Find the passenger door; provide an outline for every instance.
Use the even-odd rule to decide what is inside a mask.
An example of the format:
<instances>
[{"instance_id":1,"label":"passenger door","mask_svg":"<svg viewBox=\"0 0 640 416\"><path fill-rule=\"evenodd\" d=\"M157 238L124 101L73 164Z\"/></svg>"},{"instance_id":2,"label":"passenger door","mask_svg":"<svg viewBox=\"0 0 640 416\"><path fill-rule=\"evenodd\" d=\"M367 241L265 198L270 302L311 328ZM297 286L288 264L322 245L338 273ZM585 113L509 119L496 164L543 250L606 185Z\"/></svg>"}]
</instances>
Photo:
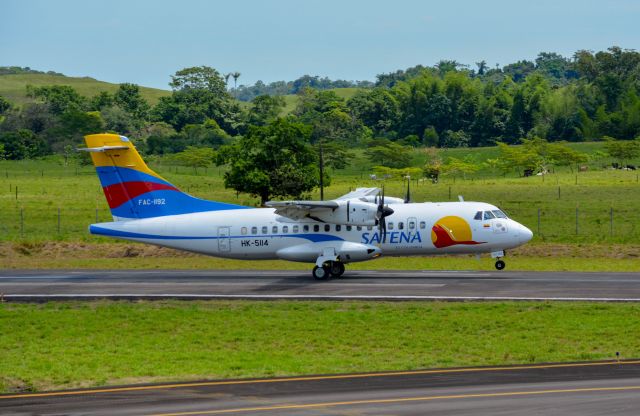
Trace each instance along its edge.
<instances>
[{"instance_id":1,"label":"passenger door","mask_svg":"<svg viewBox=\"0 0 640 416\"><path fill-rule=\"evenodd\" d=\"M230 227L218 227L218 248L219 252L230 252Z\"/></svg>"}]
</instances>

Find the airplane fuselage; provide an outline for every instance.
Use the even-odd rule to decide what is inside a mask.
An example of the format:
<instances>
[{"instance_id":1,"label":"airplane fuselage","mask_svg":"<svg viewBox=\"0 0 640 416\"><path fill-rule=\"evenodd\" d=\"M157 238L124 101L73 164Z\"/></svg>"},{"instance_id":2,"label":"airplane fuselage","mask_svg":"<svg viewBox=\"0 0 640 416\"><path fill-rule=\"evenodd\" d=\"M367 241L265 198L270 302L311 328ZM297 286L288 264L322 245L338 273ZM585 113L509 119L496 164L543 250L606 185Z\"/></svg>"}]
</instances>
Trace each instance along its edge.
<instances>
[{"instance_id":1,"label":"airplane fuselage","mask_svg":"<svg viewBox=\"0 0 640 416\"><path fill-rule=\"evenodd\" d=\"M308 219L296 221L276 214L274 208L261 208L203 212L97 224L90 226L91 233L158 245L225 258L257 260L264 259L282 259L314 263L326 247L345 253L340 260L344 263L367 260L381 255L392 256L476 253L490 253L513 248L528 242L532 235L528 229L515 221L507 218L475 219L479 212L498 210L494 205L476 202L441 202L428 203L391 204L394 213L386 218L387 226L386 239L379 231L378 226L352 226L324 223Z\"/></svg>"}]
</instances>

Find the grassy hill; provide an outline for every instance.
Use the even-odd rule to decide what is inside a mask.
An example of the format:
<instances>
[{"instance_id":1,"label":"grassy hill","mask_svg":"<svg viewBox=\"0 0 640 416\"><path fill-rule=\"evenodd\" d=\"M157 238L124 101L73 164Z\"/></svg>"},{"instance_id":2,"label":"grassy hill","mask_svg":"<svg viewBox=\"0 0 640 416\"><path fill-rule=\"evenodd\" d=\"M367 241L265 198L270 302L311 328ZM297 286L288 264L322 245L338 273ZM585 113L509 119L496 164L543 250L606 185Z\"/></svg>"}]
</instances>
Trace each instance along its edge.
<instances>
[{"instance_id":1,"label":"grassy hill","mask_svg":"<svg viewBox=\"0 0 640 416\"><path fill-rule=\"evenodd\" d=\"M58 85L68 85L77 90L79 94L89 97L93 96L102 91L113 93L118 89L118 84L101 81L88 77L70 77L57 75L43 74L11 74L9 75L0 75L0 95L17 104L22 104L31 100L26 95L26 86L30 84L35 86ZM170 91L146 87L140 87L143 97L152 105L156 104L160 97L170 95Z\"/></svg>"}]
</instances>

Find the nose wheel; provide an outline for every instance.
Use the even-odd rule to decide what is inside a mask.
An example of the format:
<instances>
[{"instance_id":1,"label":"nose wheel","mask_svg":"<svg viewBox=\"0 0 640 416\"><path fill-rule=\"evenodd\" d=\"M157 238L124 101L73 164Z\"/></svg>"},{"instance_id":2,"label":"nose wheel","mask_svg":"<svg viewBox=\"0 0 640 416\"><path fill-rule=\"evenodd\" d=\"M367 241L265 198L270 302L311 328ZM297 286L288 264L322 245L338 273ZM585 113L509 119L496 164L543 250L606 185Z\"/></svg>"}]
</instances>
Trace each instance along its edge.
<instances>
[{"instance_id":1,"label":"nose wheel","mask_svg":"<svg viewBox=\"0 0 640 416\"><path fill-rule=\"evenodd\" d=\"M504 261L502 260L497 260L495 263L495 268L498 270L502 270L504 269L506 265Z\"/></svg>"}]
</instances>

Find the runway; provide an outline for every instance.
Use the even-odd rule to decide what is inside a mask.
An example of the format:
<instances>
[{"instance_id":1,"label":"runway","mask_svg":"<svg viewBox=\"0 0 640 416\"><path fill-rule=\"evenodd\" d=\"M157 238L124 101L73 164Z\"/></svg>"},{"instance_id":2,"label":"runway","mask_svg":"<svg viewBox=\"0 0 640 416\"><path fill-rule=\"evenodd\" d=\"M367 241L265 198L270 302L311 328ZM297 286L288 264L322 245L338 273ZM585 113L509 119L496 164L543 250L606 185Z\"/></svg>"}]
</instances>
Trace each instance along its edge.
<instances>
[{"instance_id":1,"label":"runway","mask_svg":"<svg viewBox=\"0 0 640 416\"><path fill-rule=\"evenodd\" d=\"M307 271L257 271L239 270L223 271L166 270L78 271L44 270L35 271L1 270L0 275L0 297L5 301L36 301L107 298L120 299L258 299L343 300L355 299L378 300L546 300L569 301L617 301L640 302L640 273L536 272L497 271L493 272L475 271L347 271L342 278L316 282Z\"/></svg>"},{"instance_id":2,"label":"runway","mask_svg":"<svg viewBox=\"0 0 640 416\"><path fill-rule=\"evenodd\" d=\"M291 378L250 380L218 380L172 384L123 386L86 390L0 396L0 413L17 415L28 414L103 415L185 415L248 414L271 415L424 415L494 415L509 414L528 415L553 414L576 415L637 415L640 404L640 361L625 361L484 368L442 369L389 373L295 377Z\"/></svg>"}]
</instances>

